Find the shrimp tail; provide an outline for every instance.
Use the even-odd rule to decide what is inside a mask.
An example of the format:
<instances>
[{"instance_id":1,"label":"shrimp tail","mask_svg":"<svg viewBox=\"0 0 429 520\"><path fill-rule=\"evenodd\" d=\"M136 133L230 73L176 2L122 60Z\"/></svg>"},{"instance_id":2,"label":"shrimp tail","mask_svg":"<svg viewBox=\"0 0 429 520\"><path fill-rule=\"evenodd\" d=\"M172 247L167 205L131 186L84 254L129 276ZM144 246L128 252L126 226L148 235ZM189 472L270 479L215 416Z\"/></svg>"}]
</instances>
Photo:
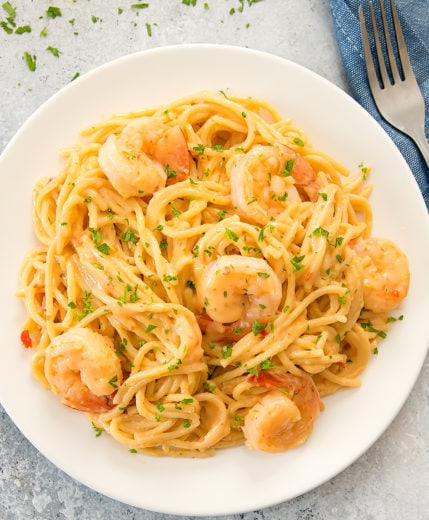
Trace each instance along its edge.
<instances>
[{"instance_id":1,"label":"shrimp tail","mask_svg":"<svg viewBox=\"0 0 429 520\"><path fill-rule=\"evenodd\" d=\"M249 382L256 386L261 386L271 390L281 390L292 399L311 405L311 415L316 416L324 407L316 386L311 378L296 376L282 369L272 369L260 371L258 375L252 374L249 375Z\"/></svg>"},{"instance_id":2,"label":"shrimp tail","mask_svg":"<svg viewBox=\"0 0 429 520\"><path fill-rule=\"evenodd\" d=\"M214 321L206 314L200 314L196 316L198 324L203 334L210 338L211 341L219 341L236 342L248 333L250 329L250 326L245 327L241 327L236 323L228 324L224 324Z\"/></svg>"},{"instance_id":3,"label":"shrimp tail","mask_svg":"<svg viewBox=\"0 0 429 520\"><path fill-rule=\"evenodd\" d=\"M81 386L77 392L74 388L71 398L68 398L67 395L63 398L62 403L71 408L79 411L91 413L102 413L107 412L114 408L113 399L114 394L107 396L97 396L90 392L88 388Z\"/></svg>"}]
</instances>

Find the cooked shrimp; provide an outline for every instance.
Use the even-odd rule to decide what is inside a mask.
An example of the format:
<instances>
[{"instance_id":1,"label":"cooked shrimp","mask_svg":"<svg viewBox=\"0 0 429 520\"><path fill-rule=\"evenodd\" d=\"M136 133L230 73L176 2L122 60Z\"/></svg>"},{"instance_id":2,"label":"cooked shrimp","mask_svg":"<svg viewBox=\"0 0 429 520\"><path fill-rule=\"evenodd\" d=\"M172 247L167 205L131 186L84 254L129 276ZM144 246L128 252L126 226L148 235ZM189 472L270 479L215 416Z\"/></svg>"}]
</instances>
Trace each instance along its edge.
<instances>
[{"instance_id":1,"label":"cooked shrimp","mask_svg":"<svg viewBox=\"0 0 429 520\"><path fill-rule=\"evenodd\" d=\"M259 386L266 386L270 391L262 396L259 402L250 409L245 418L243 430L246 441L248 447L271 453L286 451L304 443L313 429L314 421L323 407L316 387L311 378L299 377L285 371L275 370L261 372L258 376L250 376L251 382Z\"/></svg>"},{"instance_id":2,"label":"cooked shrimp","mask_svg":"<svg viewBox=\"0 0 429 520\"><path fill-rule=\"evenodd\" d=\"M99 154L99 165L113 186L124 198L141 195L150 195L166 185L167 181L171 183L184 179L189 172L190 160L186 140L180 128L176 126L170 128L162 122L143 117L130 122L119 134L111 134L100 149Z\"/></svg>"},{"instance_id":3,"label":"cooked shrimp","mask_svg":"<svg viewBox=\"0 0 429 520\"><path fill-rule=\"evenodd\" d=\"M410 275L407 257L394 243L388 240L376 238L363 239L359 238L350 244L362 262L364 271L364 307L376 313L385 313L397 308L408 292Z\"/></svg>"},{"instance_id":4,"label":"cooked shrimp","mask_svg":"<svg viewBox=\"0 0 429 520\"><path fill-rule=\"evenodd\" d=\"M222 324L229 324L234 323L236 327L249 328L255 319L261 323L267 323L275 316L282 297L282 284L270 265L264 259L234 255L219 256L215 261L208 264L203 272L200 280L197 284L197 295L209 318L215 322Z\"/></svg>"},{"instance_id":5,"label":"cooked shrimp","mask_svg":"<svg viewBox=\"0 0 429 520\"><path fill-rule=\"evenodd\" d=\"M251 323L242 321L231 323L221 323L214 321L206 314L201 314L196 316L200 329L210 341L216 341L235 342L248 333L251 329Z\"/></svg>"},{"instance_id":6,"label":"cooked shrimp","mask_svg":"<svg viewBox=\"0 0 429 520\"><path fill-rule=\"evenodd\" d=\"M273 146L263 145L256 145L248 152L236 160L232 165L230 171L232 201L239 215L250 222L263 225L283 211L288 201L298 201L306 197L313 201L317 195L317 180L312 166L300 155L288 147L276 142Z\"/></svg>"},{"instance_id":7,"label":"cooked shrimp","mask_svg":"<svg viewBox=\"0 0 429 520\"><path fill-rule=\"evenodd\" d=\"M64 404L77 410L94 413L102 413L112 408L110 396L122 380L122 372L119 358L114 352L112 340L98 333L85 328L76 327L53 339L46 351L45 360L45 374L48 382L53 392L62 396Z\"/></svg>"}]
</instances>

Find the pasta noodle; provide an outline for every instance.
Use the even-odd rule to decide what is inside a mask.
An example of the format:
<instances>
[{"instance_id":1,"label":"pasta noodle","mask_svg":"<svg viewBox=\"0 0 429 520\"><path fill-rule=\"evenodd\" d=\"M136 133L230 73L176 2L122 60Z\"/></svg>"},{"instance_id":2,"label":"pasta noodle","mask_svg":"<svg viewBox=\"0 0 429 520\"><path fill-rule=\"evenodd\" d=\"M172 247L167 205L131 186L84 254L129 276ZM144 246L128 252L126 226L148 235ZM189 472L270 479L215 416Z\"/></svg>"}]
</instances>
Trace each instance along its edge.
<instances>
[{"instance_id":1,"label":"pasta noodle","mask_svg":"<svg viewBox=\"0 0 429 520\"><path fill-rule=\"evenodd\" d=\"M69 406L86 413L98 434L104 431L131 450L156 455L201 457L212 455L216 449L242 444L265 451L284 451L305 442L323 405L320 398L344 387L356 387L371 355L395 318L390 315L407 293L409 272L405 256L393 243L371 237L372 213L369 202L368 167L359 165L353 175L330 157L312 147L306 135L261 99L230 97L224 93L201 92L165 105L100 121L83 132L80 141L63 152L64 166L58 176L38 180L34 192L34 228L41 245L28 253L21 268L18 295L25 300L28 316L21 337L24 344L34 349L32 366L35 377Z\"/></svg>"}]
</instances>

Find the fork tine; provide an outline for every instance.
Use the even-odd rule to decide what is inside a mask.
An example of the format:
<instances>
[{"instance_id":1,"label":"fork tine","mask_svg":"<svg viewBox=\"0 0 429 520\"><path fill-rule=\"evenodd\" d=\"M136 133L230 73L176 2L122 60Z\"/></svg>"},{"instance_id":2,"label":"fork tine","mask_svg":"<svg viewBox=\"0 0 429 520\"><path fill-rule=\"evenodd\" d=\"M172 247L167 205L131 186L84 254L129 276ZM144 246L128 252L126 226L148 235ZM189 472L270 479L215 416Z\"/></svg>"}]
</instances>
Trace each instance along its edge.
<instances>
[{"instance_id":1,"label":"fork tine","mask_svg":"<svg viewBox=\"0 0 429 520\"><path fill-rule=\"evenodd\" d=\"M370 46L363 9L362 4L359 7L359 16L362 36L362 40L364 52L365 62L370 86L378 84L378 80L375 68L375 66Z\"/></svg>"},{"instance_id":2,"label":"fork tine","mask_svg":"<svg viewBox=\"0 0 429 520\"><path fill-rule=\"evenodd\" d=\"M369 4L371 16L373 32L376 50L377 57L382 86L382 88L388 86L390 82L383 55L380 38L375 15L373 3L371 0Z\"/></svg>"},{"instance_id":3,"label":"fork tine","mask_svg":"<svg viewBox=\"0 0 429 520\"><path fill-rule=\"evenodd\" d=\"M383 54L375 13L373 2L369 0L370 16L376 50L373 54L369 40L363 5L359 5L359 16L364 56L370 90L375 103L382 117L394 127L414 140L429 167L429 145L425 133L425 102L412 68L394 1L390 0L391 18L393 22L395 34L389 30L383 0L379 0L382 19L381 29L384 33L384 42L389 62L389 72L393 82L390 80ZM395 58L398 53L400 58ZM403 99L404 103L399 102Z\"/></svg>"},{"instance_id":4,"label":"fork tine","mask_svg":"<svg viewBox=\"0 0 429 520\"><path fill-rule=\"evenodd\" d=\"M414 73L412 69L401 26L395 4L394 0L390 0L391 11L394 24L394 26L400 59L401 65L403 72L405 78L408 75L414 76Z\"/></svg>"},{"instance_id":5,"label":"fork tine","mask_svg":"<svg viewBox=\"0 0 429 520\"><path fill-rule=\"evenodd\" d=\"M386 14L384 6L384 1L380 0L380 4L384 34L389 62L390 68L392 75L394 83L401 81L401 78L398 69L395 55L392 44L389 27L388 27ZM391 1L392 6L392 0Z\"/></svg>"}]
</instances>

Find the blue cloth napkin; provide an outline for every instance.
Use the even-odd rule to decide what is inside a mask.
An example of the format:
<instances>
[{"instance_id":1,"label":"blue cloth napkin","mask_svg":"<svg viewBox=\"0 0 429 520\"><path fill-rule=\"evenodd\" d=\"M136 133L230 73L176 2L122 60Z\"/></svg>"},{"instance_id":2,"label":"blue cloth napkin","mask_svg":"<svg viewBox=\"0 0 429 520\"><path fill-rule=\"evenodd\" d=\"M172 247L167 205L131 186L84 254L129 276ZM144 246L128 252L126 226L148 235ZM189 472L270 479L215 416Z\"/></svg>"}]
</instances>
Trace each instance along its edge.
<instances>
[{"instance_id":1,"label":"blue cloth napkin","mask_svg":"<svg viewBox=\"0 0 429 520\"><path fill-rule=\"evenodd\" d=\"M352 95L380 124L395 143L408 163L416 179L429 210L429 170L415 144L410 138L394 128L382 118L373 100L368 83L362 45L358 12L359 5L363 4L364 12L369 12L369 0L330 0L333 19L337 40L348 79ZM429 136L429 0L396 0L395 2L413 68L418 83L425 99L426 107L426 136ZM386 12L390 13L390 1L384 0Z\"/></svg>"}]
</instances>

